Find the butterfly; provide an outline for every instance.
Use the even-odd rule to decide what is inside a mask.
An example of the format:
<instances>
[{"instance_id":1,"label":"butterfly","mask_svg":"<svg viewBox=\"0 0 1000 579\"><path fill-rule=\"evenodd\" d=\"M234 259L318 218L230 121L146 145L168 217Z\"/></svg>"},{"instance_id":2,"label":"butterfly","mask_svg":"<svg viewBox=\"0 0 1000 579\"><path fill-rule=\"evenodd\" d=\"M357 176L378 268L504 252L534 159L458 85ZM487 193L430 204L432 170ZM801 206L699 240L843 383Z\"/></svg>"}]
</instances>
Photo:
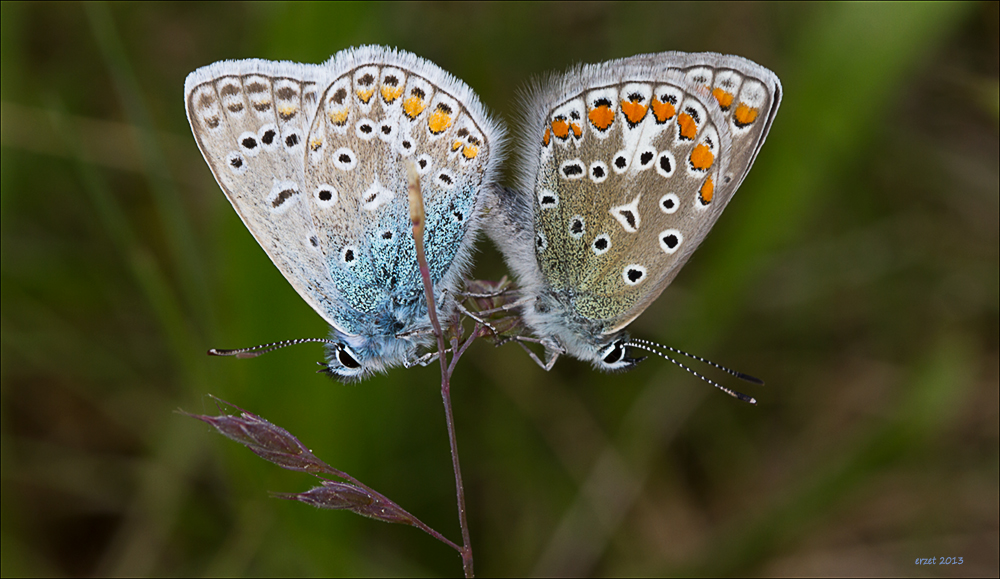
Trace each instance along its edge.
<instances>
[{"instance_id":1,"label":"butterfly","mask_svg":"<svg viewBox=\"0 0 1000 579\"><path fill-rule=\"evenodd\" d=\"M485 192L496 179L505 132L487 113L473 90L433 63L406 52L373 45L339 52L323 65L257 60L221 61L193 71L185 81L186 112L196 141L215 178L247 228L294 289L331 326L329 340L292 340L326 342L327 372L344 380L358 379L394 366L414 364L418 350L430 342L428 314L411 231L407 195L407 163L412 162L420 176L426 215L424 246L436 297L457 291L467 271L487 196ZM246 354L248 350L212 351L217 354ZM442 298L441 308L452 303Z\"/></svg>"},{"instance_id":2,"label":"butterfly","mask_svg":"<svg viewBox=\"0 0 1000 579\"><path fill-rule=\"evenodd\" d=\"M524 98L525 119L515 150L520 159L516 187L494 189L488 231L518 279L525 298L521 312L524 324L546 345L548 369L561 353L589 362L603 371L631 369L640 359L629 356L628 346L653 351L654 343L631 339L625 328L661 294L709 232L747 174L763 144L781 101L781 83L771 71L744 58L711 53L665 52L581 66L543 82Z\"/></svg>"}]
</instances>

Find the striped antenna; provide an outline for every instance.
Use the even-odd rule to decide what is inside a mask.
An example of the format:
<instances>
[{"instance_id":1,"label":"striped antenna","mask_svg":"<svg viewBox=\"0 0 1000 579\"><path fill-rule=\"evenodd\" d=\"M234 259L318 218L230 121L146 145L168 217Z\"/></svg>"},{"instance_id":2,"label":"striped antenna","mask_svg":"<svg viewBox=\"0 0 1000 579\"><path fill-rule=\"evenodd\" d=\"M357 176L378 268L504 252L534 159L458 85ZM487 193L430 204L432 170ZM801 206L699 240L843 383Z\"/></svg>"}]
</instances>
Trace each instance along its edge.
<instances>
[{"instance_id":1,"label":"striped antenna","mask_svg":"<svg viewBox=\"0 0 1000 579\"><path fill-rule=\"evenodd\" d=\"M698 378L708 383L733 397L748 403L756 405L756 400L752 397L724 386L690 368L672 357L655 348L662 348L705 363L736 377L755 384L764 385L763 381L754 377L725 367L704 358L684 352L674 348L645 340L639 339L632 339L624 345L644 350L658 355L688 372Z\"/></svg>"},{"instance_id":2,"label":"striped antenna","mask_svg":"<svg viewBox=\"0 0 1000 579\"><path fill-rule=\"evenodd\" d=\"M305 343L309 343L318 342L336 346L337 342L323 338L302 338L265 344L253 347L227 350L213 348L208 351L208 355L215 356L234 356L241 359L248 358L253 358L272 351L289 346Z\"/></svg>"}]
</instances>

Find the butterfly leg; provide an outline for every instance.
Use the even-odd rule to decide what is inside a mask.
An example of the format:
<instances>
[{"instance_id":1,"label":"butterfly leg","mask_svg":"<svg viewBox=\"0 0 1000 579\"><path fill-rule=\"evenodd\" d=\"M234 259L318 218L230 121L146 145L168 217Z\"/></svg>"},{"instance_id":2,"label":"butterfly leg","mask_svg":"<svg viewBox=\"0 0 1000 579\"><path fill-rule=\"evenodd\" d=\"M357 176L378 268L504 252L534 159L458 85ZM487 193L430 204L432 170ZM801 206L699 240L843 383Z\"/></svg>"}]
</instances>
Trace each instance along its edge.
<instances>
[{"instance_id":1,"label":"butterfly leg","mask_svg":"<svg viewBox=\"0 0 1000 579\"><path fill-rule=\"evenodd\" d=\"M439 357L439 352L435 351L433 352L429 352L416 358L408 360L404 362L404 368L411 368L417 366L426 366L437 360ZM447 348L444 353L450 353L453 349Z\"/></svg>"},{"instance_id":2,"label":"butterfly leg","mask_svg":"<svg viewBox=\"0 0 1000 579\"><path fill-rule=\"evenodd\" d=\"M472 319L476 322L488 328L495 336L499 336L499 332L494 326L484 319L471 312L460 303L456 301L456 306L461 313ZM489 312L479 312L480 314Z\"/></svg>"},{"instance_id":3,"label":"butterfly leg","mask_svg":"<svg viewBox=\"0 0 1000 579\"><path fill-rule=\"evenodd\" d=\"M510 336L503 339L497 343L497 347L510 342L514 342L518 344L538 366L547 371L551 370L562 351L557 345L546 340L542 340L535 338L520 336ZM546 361L542 362L536 354L524 344L526 342L542 344L545 348L545 355Z\"/></svg>"},{"instance_id":4,"label":"butterfly leg","mask_svg":"<svg viewBox=\"0 0 1000 579\"><path fill-rule=\"evenodd\" d=\"M433 334L433 328L418 328L416 329L410 330L403 332L397 333L394 338L401 339L407 339L418 336Z\"/></svg>"},{"instance_id":5,"label":"butterfly leg","mask_svg":"<svg viewBox=\"0 0 1000 579\"><path fill-rule=\"evenodd\" d=\"M466 280L465 284L467 289L471 285L478 289L482 291L458 291L453 293L463 298L493 298L501 296L508 292L513 290L506 275L498 282L494 282L478 280Z\"/></svg>"},{"instance_id":6,"label":"butterfly leg","mask_svg":"<svg viewBox=\"0 0 1000 579\"><path fill-rule=\"evenodd\" d=\"M503 287L505 288L490 292L469 292L465 291L453 292L458 296L465 298L493 298L502 296L507 293L516 290L510 287Z\"/></svg>"},{"instance_id":7,"label":"butterfly leg","mask_svg":"<svg viewBox=\"0 0 1000 579\"><path fill-rule=\"evenodd\" d=\"M558 351L546 347L545 352L546 361L543 363L533 351L526 346L520 338L515 338L514 340L529 356L536 364L546 371L550 371L554 365L560 354Z\"/></svg>"},{"instance_id":8,"label":"butterfly leg","mask_svg":"<svg viewBox=\"0 0 1000 579\"><path fill-rule=\"evenodd\" d=\"M482 315L485 314L487 315L500 312L508 312L517 309L533 300L534 298L530 296L524 296L511 303L506 303L496 307L477 312Z\"/></svg>"}]
</instances>

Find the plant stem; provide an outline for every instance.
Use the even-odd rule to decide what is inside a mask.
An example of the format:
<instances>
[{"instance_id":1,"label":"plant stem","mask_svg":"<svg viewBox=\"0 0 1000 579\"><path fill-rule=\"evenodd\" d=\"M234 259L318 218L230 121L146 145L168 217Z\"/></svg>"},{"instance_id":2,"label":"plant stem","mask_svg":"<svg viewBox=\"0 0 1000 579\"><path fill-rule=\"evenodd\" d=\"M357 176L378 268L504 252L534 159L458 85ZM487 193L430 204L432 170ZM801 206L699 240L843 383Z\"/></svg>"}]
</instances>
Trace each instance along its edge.
<instances>
[{"instance_id":1,"label":"plant stem","mask_svg":"<svg viewBox=\"0 0 1000 579\"><path fill-rule=\"evenodd\" d=\"M449 366L446 356L445 340L437 317L432 284L423 246L423 237L425 218L422 194L416 169L412 162L407 164L409 181L408 190L411 222L417 259L423 283L428 309L428 314L438 345L439 360L442 376L441 389L455 477L459 519L464 546L459 550L462 557L464 574L468 578L474 577L473 564L473 556L465 506L464 486L462 481L454 419L450 396L450 378L454 365ZM457 360L457 337L454 352L452 363Z\"/></svg>"}]
</instances>

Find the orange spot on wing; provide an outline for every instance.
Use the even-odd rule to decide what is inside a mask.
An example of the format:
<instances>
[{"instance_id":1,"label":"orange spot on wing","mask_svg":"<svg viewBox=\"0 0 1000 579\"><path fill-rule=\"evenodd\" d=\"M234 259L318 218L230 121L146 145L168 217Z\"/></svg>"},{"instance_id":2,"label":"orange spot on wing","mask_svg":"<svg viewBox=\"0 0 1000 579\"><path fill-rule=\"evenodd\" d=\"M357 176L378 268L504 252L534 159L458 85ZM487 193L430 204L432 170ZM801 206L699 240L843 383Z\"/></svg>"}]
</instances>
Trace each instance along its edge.
<instances>
[{"instance_id":1,"label":"orange spot on wing","mask_svg":"<svg viewBox=\"0 0 1000 579\"><path fill-rule=\"evenodd\" d=\"M428 126L432 134L439 134L446 130L451 125L452 119L450 115L439 108L429 115Z\"/></svg>"},{"instance_id":2,"label":"orange spot on wing","mask_svg":"<svg viewBox=\"0 0 1000 579\"><path fill-rule=\"evenodd\" d=\"M310 142L310 147L312 151L316 151L320 149L322 145L322 140L321 140L317 138L313 138Z\"/></svg>"},{"instance_id":3,"label":"orange spot on wing","mask_svg":"<svg viewBox=\"0 0 1000 579\"><path fill-rule=\"evenodd\" d=\"M474 158L478 155L478 147L474 146L464 146L462 153L465 158L470 160Z\"/></svg>"},{"instance_id":4,"label":"orange spot on wing","mask_svg":"<svg viewBox=\"0 0 1000 579\"><path fill-rule=\"evenodd\" d=\"M720 87L717 87L712 91L712 95L716 98L722 110L728 110L732 104L734 97L734 95L725 90Z\"/></svg>"},{"instance_id":5,"label":"orange spot on wing","mask_svg":"<svg viewBox=\"0 0 1000 579\"><path fill-rule=\"evenodd\" d=\"M412 96L404 100L403 107L404 113L411 119L415 119L420 114L421 114L426 107L424 100L416 96Z\"/></svg>"},{"instance_id":6,"label":"orange spot on wing","mask_svg":"<svg viewBox=\"0 0 1000 579\"><path fill-rule=\"evenodd\" d=\"M545 131L543 135L543 146L548 146L550 142L551 138L551 131L549 127L546 127Z\"/></svg>"},{"instance_id":7,"label":"orange spot on wing","mask_svg":"<svg viewBox=\"0 0 1000 579\"><path fill-rule=\"evenodd\" d=\"M381 89L381 93L383 100L387 103L391 103L401 96L403 92L403 87L395 87L384 85Z\"/></svg>"},{"instance_id":8,"label":"orange spot on wing","mask_svg":"<svg viewBox=\"0 0 1000 579\"><path fill-rule=\"evenodd\" d=\"M360 89L356 91L357 95L362 102L366 104L370 101L374 93L373 87L368 89Z\"/></svg>"},{"instance_id":9,"label":"orange spot on wing","mask_svg":"<svg viewBox=\"0 0 1000 579\"><path fill-rule=\"evenodd\" d=\"M737 107L734 113L734 119L737 126L742 128L751 124L754 122L758 114L758 109L750 107L741 102Z\"/></svg>"},{"instance_id":10,"label":"orange spot on wing","mask_svg":"<svg viewBox=\"0 0 1000 579\"><path fill-rule=\"evenodd\" d=\"M678 117L677 122L680 129L680 136L684 139L689 140L693 140L697 134L698 127L693 118L688 113L681 113Z\"/></svg>"},{"instance_id":11,"label":"orange spot on wing","mask_svg":"<svg viewBox=\"0 0 1000 579\"><path fill-rule=\"evenodd\" d=\"M690 156L690 162L692 167L697 170L706 170L711 167L711 166L714 161L714 156L708 146L702 143L696 146L693 150Z\"/></svg>"},{"instance_id":12,"label":"orange spot on wing","mask_svg":"<svg viewBox=\"0 0 1000 579\"><path fill-rule=\"evenodd\" d=\"M581 126L577 123L571 123L570 126L572 130L574 135L576 138L580 138L582 135L582 130Z\"/></svg>"},{"instance_id":13,"label":"orange spot on wing","mask_svg":"<svg viewBox=\"0 0 1000 579\"><path fill-rule=\"evenodd\" d=\"M672 118L673 118L676 113L674 105L668 102L660 102L655 96L651 103L654 115L658 123L663 123Z\"/></svg>"},{"instance_id":14,"label":"orange spot on wing","mask_svg":"<svg viewBox=\"0 0 1000 579\"><path fill-rule=\"evenodd\" d=\"M609 105L601 105L590 110L588 114L588 118L594 127L601 131L605 131L610 127L614 120L614 112Z\"/></svg>"},{"instance_id":15,"label":"orange spot on wing","mask_svg":"<svg viewBox=\"0 0 1000 579\"><path fill-rule=\"evenodd\" d=\"M706 205L710 203L712 199L714 192L714 184L711 177L709 177L702 186L699 191L700 199L702 204Z\"/></svg>"},{"instance_id":16,"label":"orange spot on wing","mask_svg":"<svg viewBox=\"0 0 1000 579\"><path fill-rule=\"evenodd\" d=\"M344 108L344 109L337 111L330 112L328 115L331 122L335 125L339 126L343 125L346 121L349 115L349 108Z\"/></svg>"},{"instance_id":17,"label":"orange spot on wing","mask_svg":"<svg viewBox=\"0 0 1000 579\"><path fill-rule=\"evenodd\" d=\"M567 139L569 132L569 124L563 119L556 119L551 123L552 133L557 137L561 139Z\"/></svg>"},{"instance_id":18,"label":"orange spot on wing","mask_svg":"<svg viewBox=\"0 0 1000 579\"><path fill-rule=\"evenodd\" d=\"M451 148L452 152L459 150L462 146L462 141L460 140L455 140Z\"/></svg>"},{"instance_id":19,"label":"orange spot on wing","mask_svg":"<svg viewBox=\"0 0 1000 579\"><path fill-rule=\"evenodd\" d=\"M621 106L622 110L629 122L633 125L638 124L644 117L648 109L648 107L637 102L627 101L622 101Z\"/></svg>"}]
</instances>

